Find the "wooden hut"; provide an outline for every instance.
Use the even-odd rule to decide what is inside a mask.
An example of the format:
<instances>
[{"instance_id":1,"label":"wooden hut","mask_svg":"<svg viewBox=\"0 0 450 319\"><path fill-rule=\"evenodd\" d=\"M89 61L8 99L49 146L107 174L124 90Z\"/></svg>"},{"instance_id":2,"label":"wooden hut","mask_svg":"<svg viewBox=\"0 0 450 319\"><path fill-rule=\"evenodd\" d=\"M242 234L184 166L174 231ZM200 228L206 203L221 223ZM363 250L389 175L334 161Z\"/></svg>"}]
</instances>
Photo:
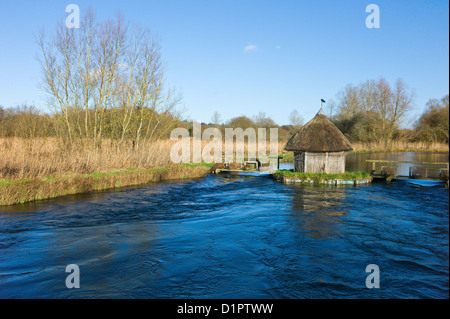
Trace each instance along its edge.
<instances>
[{"instance_id":1,"label":"wooden hut","mask_svg":"<svg viewBox=\"0 0 450 319\"><path fill-rule=\"evenodd\" d=\"M327 117L321 109L313 119L306 124L296 133L289 140L285 148L286 150L294 152L294 172L325 173L331 174L345 172L345 164L346 152L350 151L353 149L351 144L343 134Z\"/></svg>"}]
</instances>

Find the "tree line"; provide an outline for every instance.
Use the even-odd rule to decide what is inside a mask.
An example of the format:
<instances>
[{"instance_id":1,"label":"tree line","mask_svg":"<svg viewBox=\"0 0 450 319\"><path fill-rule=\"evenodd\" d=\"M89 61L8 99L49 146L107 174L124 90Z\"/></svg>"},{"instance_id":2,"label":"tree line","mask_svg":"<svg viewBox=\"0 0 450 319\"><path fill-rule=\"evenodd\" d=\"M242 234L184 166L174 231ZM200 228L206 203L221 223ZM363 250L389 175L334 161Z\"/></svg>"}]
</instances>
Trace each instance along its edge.
<instances>
[{"instance_id":1,"label":"tree line","mask_svg":"<svg viewBox=\"0 0 450 319\"><path fill-rule=\"evenodd\" d=\"M32 105L23 104L16 107L5 108L0 105L0 137L17 137L26 138L49 137L63 137L68 144L68 131L62 120L62 116L58 113L50 114L43 112ZM129 116L127 130L118 129L117 124L120 119L124 117L120 110L106 110L103 116L103 122L102 137L115 140L119 142L126 140L140 141L137 133L142 122L144 128L141 139L149 140L150 139L168 138L170 134L171 128L176 127L180 122L178 116L171 114L159 114L150 109L136 109L138 110ZM80 121L81 115L74 112L68 116L69 125L75 125ZM73 143L78 142L83 143L81 136L78 134L71 138ZM152 125L152 117L154 122L159 122L159 125ZM90 123L87 129L92 129ZM94 116L90 110L90 117ZM89 142L88 138L87 140L83 142Z\"/></svg>"},{"instance_id":2,"label":"tree line","mask_svg":"<svg viewBox=\"0 0 450 319\"><path fill-rule=\"evenodd\" d=\"M278 128L278 138L283 141L288 139L301 128L304 123L303 118L299 114L297 110L293 110L289 115L289 124L285 125L279 125L264 112L260 112L253 116L249 117L245 115L241 115L233 118L227 121L222 121L220 113L215 111L209 123L201 122L202 130L212 127L218 128L220 130L223 137L225 136L225 128L241 128L244 130L248 128L253 128L257 132L259 128L266 128L267 139L269 140L270 128ZM180 121L180 126L187 128L192 137L193 123L189 121Z\"/></svg>"},{"instance_id":3,"label":"tree line","mask_svg":"<svg viewBox=\"0 0 450 319\"><path fill-rule=\"evenodd\" d=\"M401 116L390 116L390 112L395 112L395 104L382 103L387 110L373 104L380 103L374 94L372 108L367 107L367 98L361 98L365 87L356 95L354 86L347 86L337 95L343 100L338 100L339 104L332 100L327 103L326 110L328 116L337 127L348 137L351 142L380 142L388 144L393 141L401 139L411 142L444 143L449 143L449 94L439 99L431 99L427 102L425 111L412 124L411 129L402 129L401 124L409 120L408 113L413 108L410 104ZM61 123L61 113L51 115L39 111L35 106L22 105L14 108L5 108L0 105L0 137L20 137L27 138L57 136L66 136L65 128ZM202 128L215 127L219 128L224 136L225 127L238 128L278 128L280 140L287 140L302 127L304 121L297 111L293 110L289 116L289 125L279 125L263 112L251 117L242 115L223 122L219 113L215 112L210 123L202 123ZM122 119L125 114L119 114L120 110L106 110L103 120L103 137L110 138L120 141L124 139L136 139L141 121L140 114L145 114L147 118L152 118L151 109L139 110L130 116L127 134L123 135L123 130L116 130L118 114ZM150 127L149 119L144 123L153 130L154 138L168 138L170 134L169 128L179 126L192 130L192 121L182 121L177 117L167 114L161 121L159 127ZM73 112L69 119L69 123L77 123L82 115ZM158 118L161 114L153 114L153 118Z\"/></svg>"},{"instance_id":4,"label":"tree line","mask_svg":"<svg viewBox=\"0 0 450 319\"><path fill-rule=\"evenodd\" d=\"M399 78L392 87L383 77L377 80L368 80L358 85L348 84L338 93L336 99L332 99L325 104L325 112L330 119L344 134L352 142L358 142L365 143L376 142L388 148L392 142L400 140L408 142L449 143L449 94L439 99L433 98L429 100L423 113L414 121L413 117L414 103L414 92ZM250 127L255 128L262 127L267 128L274 127L278 128L280 140L287 140L302 127L304 121L298 111L294 110L288 115L289 125L279 125L263 112L251 117L243 115L231 119L227 121L222 121L221 116L218 112L214 112L210 123L202 123L203 127L216 127L222 130L223 135L225 127L235 128L240 127L244 129ZM192 124L188 122L182 122L185 127L192 128Z\"/></svg>"},{"instance_id":5,"label":"tree line","mask_svg":"<svg viewBox=\"0 0 450 319\"><path fill-rule=\"evenodd\" d=\"M392 86L383 78L376 80L368 80L358 85L349 84L337 94L337 103L333 100L327 103L326 110L328 115L336 126L353 142L376 142L388 147L392 141L401 139L410 142L422 141L427 142L436 142L449 143L449 98L448 94L440 99L429 99L425 110L416 121L412 118L414 106L414 92L399 78ZM407 124L412 128L406 129Z\"/></svg>"}]
</instances>

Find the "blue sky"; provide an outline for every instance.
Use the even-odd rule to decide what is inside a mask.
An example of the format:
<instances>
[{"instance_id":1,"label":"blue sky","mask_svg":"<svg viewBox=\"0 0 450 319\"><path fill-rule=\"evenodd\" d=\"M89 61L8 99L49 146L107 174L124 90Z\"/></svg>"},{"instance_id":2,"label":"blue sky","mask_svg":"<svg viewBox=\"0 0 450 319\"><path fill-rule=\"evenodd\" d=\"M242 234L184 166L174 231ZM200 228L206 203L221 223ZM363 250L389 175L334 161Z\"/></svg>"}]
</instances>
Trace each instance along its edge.
<instances>
[{"instance_id":1,"label":"blue sky","mask_svg":"<svg viewBox=\"0 0 450 319\"><path fill-rule=\"evenodd\" d=\"M222 1L176 0L130 1L8 1L0 0L0 106L9 107L24 103L33 104L46 111L45 94L38 89L41 76L39 65L35 57L39 50L32 35L44 27L48 31L53 31L57 21L66 16L65 7L71 3L79 5L81 13L91 4L99 19L111 16L118 10L129 20L151 29L161 40L162 54L168 66L167 83L183 93L183 105L191 119L209 122L214 111L218 111L224 120L241 115L253 116L262 110L279 124L288 124L288 114L295 109L308 121L320 108L320 98L331 99L348 83L357 84L368 79L385 77L392 85L397 78L402 78L415 92L415 115L422 112L428 99L441 97L449 92L449 1L381 1L377 0L283 1L232 0ZM368 29L364 23L368 14L364 10L372 2L380 7L380 29Z\"/></svg>"}]
</instances>

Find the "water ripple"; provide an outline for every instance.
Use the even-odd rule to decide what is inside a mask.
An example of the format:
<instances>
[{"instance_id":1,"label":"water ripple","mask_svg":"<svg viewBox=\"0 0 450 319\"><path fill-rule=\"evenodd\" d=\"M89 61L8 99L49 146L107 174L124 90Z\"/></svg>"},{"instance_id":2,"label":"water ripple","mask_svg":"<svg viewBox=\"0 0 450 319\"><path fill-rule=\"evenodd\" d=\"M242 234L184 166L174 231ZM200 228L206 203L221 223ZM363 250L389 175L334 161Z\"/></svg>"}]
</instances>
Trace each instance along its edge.
<instances>
[{"instance_id":1,"label":"water ripple","mask_svg":"<svg viewBox=\"0 0 450 319\"><path fill-rule=\"evenodd\" d=\"M358 187L284 185L262 176L218 175L190 181L159 183L133 188L64 197L59 199L3 209L0 214L0 297L99 298L372 298L448 298L448 214L449 198L447 189L419 189L407 186L381 183ZM63 268L70 263L79 264L81 271L82 289L68 290L64 285L66 274ZM365 288L365 267L372 262L380 266L382 288L376 291Z\"/></svg>"}]
</instances>

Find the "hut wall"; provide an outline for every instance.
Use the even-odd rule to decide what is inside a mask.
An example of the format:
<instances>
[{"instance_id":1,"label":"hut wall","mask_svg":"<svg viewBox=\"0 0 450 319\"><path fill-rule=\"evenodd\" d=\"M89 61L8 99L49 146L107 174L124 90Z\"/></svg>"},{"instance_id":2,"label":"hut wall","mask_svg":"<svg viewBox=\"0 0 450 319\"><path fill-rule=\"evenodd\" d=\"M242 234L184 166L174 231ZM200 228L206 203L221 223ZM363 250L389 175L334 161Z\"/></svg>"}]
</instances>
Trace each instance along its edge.
<instances>
[{"instance_id":1,"label":"hut wall","mask_svg":"<svg viewBox=\"0 0 450 319\"><path fill-rule=\"evenodd\" d=\"M346 162L346 152L329 152L328 154L327 173L331 174L338 173L343 173L345 172Z\"/></svg>"},{"instance_id":2,"label":"hut wall","mask_svg":"<svg viewBox=\"0 0 450 319\"><path fill-rule=\"evenodd\" d=\"M294 154L294 171L299 172L324 173L332 174L335 173L341 173L345 172L345 160L346 152L323 152L319 153L311 152L301 153L299 152Z\"/></svg>"},{"instance_id":3,"label":"hut wall","mask_svg":"<svg viewBox=\"0 0 450 319\"><path fill-rule=\"evenodd\" d=\"M301 152L295 152L294 155L294 171L297 172L304 172L304 165L305 153Z\"/></svg>"},{"instance_id":4,"label":"hut wall","mask_svg":"<svg viewBox=\"0 0 450 319\"><path fill-rule=\"evenodd\" d=\"M306 156L306 159L305 172L316 173L325 173L326 171L326 161L327 157L326 154L328 153L311 153L307 152L305 158Z\"/></svg>"}]
</instances>

